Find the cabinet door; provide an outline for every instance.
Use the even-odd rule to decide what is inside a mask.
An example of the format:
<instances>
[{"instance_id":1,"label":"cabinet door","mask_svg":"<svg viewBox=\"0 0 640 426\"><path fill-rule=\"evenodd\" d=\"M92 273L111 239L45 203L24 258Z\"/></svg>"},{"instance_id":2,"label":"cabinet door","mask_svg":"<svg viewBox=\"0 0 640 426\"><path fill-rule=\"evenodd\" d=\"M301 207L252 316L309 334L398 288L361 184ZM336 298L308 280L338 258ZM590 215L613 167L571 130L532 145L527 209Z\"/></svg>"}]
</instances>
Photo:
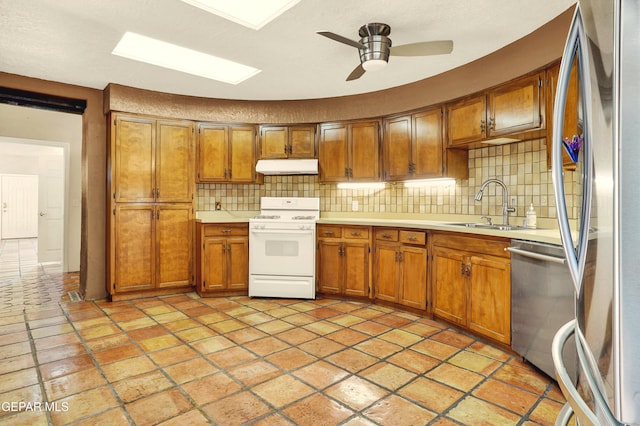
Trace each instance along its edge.
<instances>
[{"instance_id":1,"label":"cabinet door","mask_svg":"<svg viewBox=\"0 0 640 426\"><path fill-rule=\"evenodd\" d=\"M463 145L472 142L483 140L486 136L486 96L483 94L478 96L460 101L447 106L448 130L448 146Z\"/></svg>"},{"instance_id":2,"label":"cabinet door","mask_svg":"<svg viewBox=\"0 0 640 426\"><path fill-rule=\"evenodd\" d=\"M227 241L223 238L204 238L202 255L203 263L202 284L205 291L218 290L222 290L226 289L227 283L227 258L226 253Z\"/></svg>"},{"instance_id":3,"label":"cabinet door","mask_svg":"<svg viewBox=\"0 0 640 426\"><path fill-rule=\"evenodd\" d=\"M349 181L378 181L380 177L379 172L379 127L378 122L364 122L362 123L355 123L350 125L350 145L349 161L350 165L349 176Z\"/></svg>"},{"instance_id":4,"label":"cabinet door","mask_svg":"<svg viewBox=\"0 0 640 426\"><path fill-rule=\"evenodd\" d=\"M205 125L201 124L198 129L197 142L197 158L198 167L197 178L198 182L223 182L227 180L228 170L228 127L221 125Z\"/></svg>"},{"instance_id":5,"label":"cabinet door","mask_svg":"<svg viewBox=\"0 0 640 426\"><path fill-rule=\"evenodd\" d=\"M111 275L114 279L114 292L120 292L145 290L154 288L155 276L155 235L154 231L155 211L153 205L133 204L118 204L115 209L114 241L111 247L111 265L112 271Z\"/></svg>"},{"instance_id":6,"label":"cabinet door","mask_svg":"<svg viewBox=\"0 0 640 426\"><path fill-rule=\"evenodd\" d=\"M243 290L248 289L248 279L249 275L248 268L249 261L248 260L249 253L248 238L229 238L227 242L228 264L228 283L227 288L230 290Z\"/></svg>"},{"instance_id":7,"label":"cabinet door","mask_svg":"<svg viewBox=\"0 0 640 426\"><path fill-rule=\"evenodd\" d=\"M375 289L375 298L398 303L399 252L397 244L376 243L374 266L375 270L375 279L374 283Z\"/></svg>"},{"instance_id":8,"label":"cabinet door","mask_svg":"<svg viewBox=\"0 0 640 426\"><path fill-rule=\"evenodd\" d=\"M260 158L265 159L280 159L288 157L288 129L284 126L265 126L261 128L260 135Z\"/></svg>"},{"instance_id":9,"label":"cabinet door","mask_svg":"<svg viewBox=\"0 0 640 426\"><path fill-rule=\"evenodd\" d=\"M419 309L426 309L427 277L427 252L425 248L408 246L404 246L400 247L401 259L400 302L401 304Z\"/></svg>"},{"instance_id":10,"label":"cabinet door","mask_svg":"<svg viewBox=\"0 0 640 426\"><path fill-rule=\"evenodd\" d=\"M156 185L154 171L156 129L154 120L149 119L116 115L114 132L115 138L113 145L111 170L113 171L113 196L116 202L154 202L154 190Z\"/></svg>"},{"instance_id":11,"label":"cabinet door","mask_svg":"<svg viewBox=\"0 0 640 426\"><path fill-rule=\"evenodd\" d=\"M452 250L434 246L433 250L432 269L433 309L434 314L455 323L467 326L466 290L465 259L457 250Z\"/></svg>"},{"instance_id":12,"label":"cabinet door","mask_svg":"<svg viewBox=\"0 0 640 426\"><path fill-rule=\"evenodd\" d=\"M510 265L508 260L492 259L475 256L471 256L470 293L469 328L486 336L507 344L511 343L510 316L511 297L510 274Z\"/></svg>"},{"instance_id":13,"label":"cabinet door","mask_svg":"<svg viewBox=\"0 0 640 426\"><path fill-rule=\"evenodd\" d=\"M170 205L164 204L156 206L156 235L158 251L157 256L158 262L157 287L166 287L189 286L192 282L192 243L193 229L192 204L181 205L175 204Z\"/></svg>"},{"instance_id":14,"label":"cabinet door","mask_svg":"<svg viewBox=\"0 0 640 426\"><path fill-rule=\"evenodd\" d=\"M323 293L340 294L342 291L341 287L342 279L342 246L340 242L335 240L321 240L318 244L318 291Z\"/></svg>"},{"instance_id":15,"label":"cabinet door","mask_svg":"<svg viewBox=\"0 0 640 426\"><path fill-rule=\"evenodd\" d=\"M412 119L413 129L413 143L412 147L413 169L413 178L441 177L443 174L443 140L442 117L442 110L438 108L416 114L414 114Z\"/></svg>"},{"instance_id":16,"label":"cabinet door","mask_svg":"<svg viewBox=\"0 0 640 426\"><path fill-rule=\"evenodd\" d=\"M254 182L255 172L255 128L251 126L245 126L241 127L231 127L229 131L229 148L230 164L229 175L230 181L246 183Z\"/></svg>"},{"instance_id":17,"label":"cabinet door","mask_svg":"<svg viewBox=\"0 0 640 426\"><path fill-rule=\"evenodd\" d=\"M358 296L365 297L369 295L369 246L368 242L344 242L343 247L344 273L344 294L352 296Z\"/></svg>"},{"instance_id":18,"label":"cabinet door","mask_svg":"<svg viewBox=\"0 0 640 426\"><path fill-rule=\"evenodd\" d=\"M194 123L186 122L158 121L157 126L156 157L155 161L156 201L163 202L192 202L193 198L194 170L193 158L194 146Z\"/></svg>"},{"instance_id":19,"label":"cabinet door","mask_svg":"<svg viewBox=\"0 0 640 426\"><path fill-rule=\"evenodd\" d=\"M489 116L488 137L497 136L542 128L543 123L541 113L543 73L522 78L491 91L488 96L489 110Z\"/></svg>"},{"instance_id":20,"label":"cabinet door","mask_svg":"<svg viewBox=\"0 0 640 426\"><path fill-rule=\"evenodd\" d=\"M319 147L319 180L322 182L342 182L347 180L348 137L346 124L335 124L331 125L322 125Z\"/></svg>"},{"instance_id":21,"label":"cabinet door","mask_svg":"<svg viewBox=\"0 0 640 426\"><path fill-rule=\"evenodd\" d=\"M315 137L316 128L313 126L293 126L289 128L289 158L307 158L311 159L316 158Z\"/></svg>"},{"instance_id":22,"label":"cabinet door","mask_svg":"<svg viewBox=\"0 0 640 426\"><path fill-rule=\"evenodd\" d=\"M392 181L405 179L411 177L412 165L412 141L411 120L411 116L402 116L386 121L385 126L385 137L383 141L383 155L385 167L385 180L390 180Z\"/></svg>"}]
</instances>

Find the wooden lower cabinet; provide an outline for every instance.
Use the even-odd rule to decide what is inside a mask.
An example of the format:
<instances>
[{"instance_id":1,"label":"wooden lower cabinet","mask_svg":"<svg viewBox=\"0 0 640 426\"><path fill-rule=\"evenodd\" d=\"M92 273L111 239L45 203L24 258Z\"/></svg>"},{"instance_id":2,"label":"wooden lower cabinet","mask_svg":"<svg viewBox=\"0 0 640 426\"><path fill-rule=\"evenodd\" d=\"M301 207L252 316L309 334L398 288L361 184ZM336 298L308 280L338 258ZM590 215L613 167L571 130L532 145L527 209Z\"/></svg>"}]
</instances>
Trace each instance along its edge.
<instances>
[{"instance_id":1,"label":"wooden lower cabinet","mask_svg":"<svg viewBox=\"0 0 640 426\"><path fill-rule=\"evenodd\" d=\"M115 225L112 230L110 259L111 295L168 288L190 287L193 283L192 253L193 217L191 204L176 204L122 203L117 205L113 211Z\"/></svg>"},{"instance_id":2,"label":"wooden lower cabinet","mask_svg":"<svg viewBox=\"0 0 640 426\"><path fill-rule=\"evenodd\" d=\"M317 288L319 293L363 297L368 297L370 288L370 228L365 226L317 225Z\"/></svg>"},{"instance_id":3,"label":"wooden lower cabinet","mask_svg":"<svg viewBox=\"0 0 640 426\"><path fill-rule=\"evenodd\" d=\"M506 240L491 240L476 236L472 237L435 233L432 238L432 272L433 310L434 315L499 342L507 344L511 343L511 302L510 257L508 252L504 250L510 243Z\"/></svg>"},{"instance_id":4,"label":"wooden lower cabinet","mask_svg":"<svg viewBox=\"0 0 640 426\"><path fill-rule=\"evenodd\" d=\"M374 271L374 298L381 300L400 304L425 311L427 302L427 282L428 261L425 231L417 231L386 228L374 228L374 242L375 246L373 267Z\"/></svg>"},{"instance_id":5,"label":"wooden lower cabinet","mask_svg":"<svg viewBox=\"0 0 640 426\"><path fill-rule=\"evenodd\" d=\"M248 260L249 254L248 223L232 223L206 224L198 223L196 237L196 262L197 266L196 287L198 293L203 296L210 295L233 295L237 294L246 295L248 291Z\"/></svg>"}]
</instances>

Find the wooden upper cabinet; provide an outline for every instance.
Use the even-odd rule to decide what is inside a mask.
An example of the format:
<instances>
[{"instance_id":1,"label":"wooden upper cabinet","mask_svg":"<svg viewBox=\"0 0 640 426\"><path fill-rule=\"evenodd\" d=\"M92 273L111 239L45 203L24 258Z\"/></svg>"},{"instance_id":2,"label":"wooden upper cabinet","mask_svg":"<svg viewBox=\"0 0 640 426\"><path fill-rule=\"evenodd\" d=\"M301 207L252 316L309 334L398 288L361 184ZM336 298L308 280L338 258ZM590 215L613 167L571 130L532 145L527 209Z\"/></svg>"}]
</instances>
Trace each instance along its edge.
<instances>
[{"instance_id":1,"label":"wooden upper cabinet","mask_svg":"<svg viewBox=\"0 0 640 426\"><path fill-rule=\"evenodd\" d=\"M281 159L288 158L288 150L289 146L288 141L288 128L285 126L262 126L260 130L260 158L265 159Z\"/></svg>"},{"instance_id":2,"label":"wooden upper cabinet","mask_svg":"<svg viewBox=\"0 0 640 426\"><path fill-rule=\"evenodd\" d=\"M156 130L155 120L143 118L115 115L114 122L111 162L113 200L121 202L154 202L154 190L155 186L154 171L155 134Z\"/></svg>"},{"instance_id":3,"label":"wooden upper cabinet","mask_svg":"<svg viewBox=\"0 0 640 426\"><path fill-rule=\"evenodd\" d=\"M543 87L544 73L540 72L536 74L515 80L488 92L488 137L494 137L508 135L525 131L544 128L544 121L542 113L544 109L544 91Z\"/></svg>"},{"instance_id":4,"label":"wooden upper cabinet","mask_svg":"<svg viewBox=\"0 0 640 426\"><path fill-rule=\"evenodd\" d=\"M569 83L567 90L562 137L571 138L575 135L582 135L582 127L580 115L580 89L577 62L577 58L572 67ZM555 100L558 78L560 67L560 62L546 70L546 110L547 128L546 132L547 156L547 163L549 170L552 166L553 119L555 104ZM576 165L571 159L568 153L563 148L563 169L568 170L576 170Z\"/></svg>"},{"instance_id":5,"label":"wooden upper cabinet","mask_svg":"<svg viewBox=\"0 0 640 426\"><path fill-rule=\"evenodd\" d=\"M228 170L228 130L227 126L221 125L214 125L200 124L198 128L197 143L197 161L198 165L197 178L199 182L221 182L226 181Z\"/></svg>"},{"instance_id":6,"label":"wooden upper cabinet","mask_svg":"<svg viewBox=\"0 0 640 426\"><path fill-rule=\"evenodd\" d=\"M194 146L194 127L192 122L182 121L157 120L148 118L114 114L114 124L111 163L113 199L118 202L192 202L194 190L193 158Z\"/></svg>"},{"instance_id":7,"label":"wooden upper cabinet","mask_svg":"<svg viewBox=\"0 0 640 426\"><path fill-rule=\"evenodd\" d=\"M412 178L413 157L412 138L412 119L410 115L406 115L385 120L385 136L383 140L383 155L385 180L390 181Z\"/></svg>"},{"instance_id":8,"label":"wooden upper cabinet","mask_svg":"<svg viewBox=\"0 0 640 426\"><path fill-rule=\"evenodd\" d=\"M480 142L499 137L512 137L520 139L530 134L540 136L533 132L545 129L544 106L545 96L543 87L544 71L522 77L479 94L447 104L448 136L447 143L449 147L477 147Z\"/></svg>"},{"instance_id":9,"label":"wooden upper cabinet","mask_svg":"<svg viewBox=\"0 0 640 426\"><path fill-rule=\"evenodd\" d=\"M315 126L309 126L301 125L299 126L261 126L260 131L260 158L265 159L306 158L316 158L316 145L315 138L316 130Z\"/></svg>"},{"instance_id":10,"label":"wooden upper cabinet","mask_svg":"<svg viewBox=\"0 0 640 426\"><path fill-rule=\"evenodd\" d=\"M197 182L222 182L245 183L255 182L255 127L250 125L244 126L233 126L209 123L200 123L198 127L197 144Z\"/></svg>"},{"instance_id":11,"label":"wooden upper cabinet","mask_svg":"<svg viewBox=\"0 0 640 426\"><path fill-rule=\"evenodd\" d=\"M413 168L413 177L421 178L432 177L442 177L444 169L443 160L443 132L442 121L443 113L440 107L412 115L413 147L412 145ZM464 166L467 167L466 161Z\"/></svg>"},{"instance_id":12,"label":"wooden upper cabinet","mask_svg":"<svg viewBox=\"0 0 640 426\"><path fill-rule=\"evenodd\" d=\"M348 166L348 125L344 124L331 124L329 125L322 125L320 129L319 156L319 167L320 181L327 182L337 182L348 181L347 164Z\"/></svg>"},{"instance_id":13,"label":"wooden upper cabinet","mask_svg":"<svg viewBox=\"0 0 640 426\"><path fill-rule=\"evenodd\" d=\"M157 139L155 171L156 183L156 202L186 202L190 203L193 199L195 178L194 173L194 139L195 125L190 122L175 122L162 120L157 122Z\"/></svg>"},{"instance_id":14,"label":"wooden upper cabinet","mask_svg":"<svg viewBox=\"0 0 640 426\"><path fill-rule=\"evenodd\" d=\"M232 126L229 131L229 160L230 164L229 175L229 181L239 183L250 183L255 181L255 128L252 126Z\"/></svg>"},{"instance_id":15,"label":"wooden upper cabinet","mask_svg":"<svg viewBox=\"0 0 640 426\"><path fill-rule=\"evenodd\" d=\"M319 155L320 182L337 182L376 181L380 180L379 165L379 121L368 121L364 122L342 123L323 124L320 128Z\"/></svg>"},{"instance_id":16,"label":"wooden upper cabinet","mask_svg":"<svg viewBox=\"0 0 640 426\"><path fill-rule=\"evenodd\" d=\"M312 159L317 157L316 152L316 126L291 126L289 129L289 158L307 158Z\"/></svg>"},{"instance_id":17,"label":"wooden upper cabinet","mask_svg":"<svg viewBox=\"0 0 640 426\"><path fill-rule=\"evenodd\" d=\"M379 121L372 121L370 122L353 123L349 125L350 129L349 154L349 181L376 181L380 179L379 168Z\"/></svg>"},{"instance_id":18,"label":"wooden upper cabinet","mask_svg":"<svg viewBox=\"0 0 640 426\"><path fill-rule=\"evenodd\" d=\"M443 115L442 107L432 108L409 115L395 117L385 120L385 136L383 140L383 160L385 180L392 181L412 179L444 177L463 178L468 178L468 153L463 150L446 150L444 146Z\"/></svg>"},{"instance_id":19,"label":"wooden upper cabinet","mask_svg":"<svg viewBox=\"0 0 640 426\"><path fill-rule=\"evenodd\" d=\"M486 139L486 96L483 94L475 97L465 99L454 103L447 106L448 128L448 146L463 146L469 143Z\"/></svg>"}]
</instances>

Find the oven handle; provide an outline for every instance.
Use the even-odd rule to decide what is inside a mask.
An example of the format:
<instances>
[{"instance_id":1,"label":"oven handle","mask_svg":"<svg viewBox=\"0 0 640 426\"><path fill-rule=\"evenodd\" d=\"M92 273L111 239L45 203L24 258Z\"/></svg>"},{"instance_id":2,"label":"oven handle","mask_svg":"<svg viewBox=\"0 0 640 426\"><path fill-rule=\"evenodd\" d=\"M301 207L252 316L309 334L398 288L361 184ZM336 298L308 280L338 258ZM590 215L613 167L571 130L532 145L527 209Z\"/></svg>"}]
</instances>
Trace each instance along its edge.
<instances>
[{"instance_id":1,"label":"oven handle","mask_svg":"<svg viewBox=\"0 0 640 426\"><path fill-rule=\"evenodd\" d=\"M251 232L257 234L297 234L295 235L304 234L313 235L314 231L314 230L289 229L283 230L274 230L256 229L252 229Z\"/></svg>"}]
</instances>

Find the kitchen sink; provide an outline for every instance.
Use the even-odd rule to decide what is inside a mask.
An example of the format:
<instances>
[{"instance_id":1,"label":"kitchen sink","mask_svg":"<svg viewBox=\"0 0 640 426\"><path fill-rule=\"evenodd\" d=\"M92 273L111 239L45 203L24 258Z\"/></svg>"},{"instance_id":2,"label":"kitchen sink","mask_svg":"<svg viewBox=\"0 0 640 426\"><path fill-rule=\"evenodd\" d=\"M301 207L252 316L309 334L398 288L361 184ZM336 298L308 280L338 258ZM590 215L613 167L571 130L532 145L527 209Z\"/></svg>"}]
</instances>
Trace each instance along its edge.
<instances>
[{"instance_id":1,"label":"kitchen sink","mask_svg":"<svg viewBox=\"0 0 640 426\"><path fill-rule=\"evenodd\" d=\"M529 229L521 226L509 225L497 224L475 223L449 223L446 225L465 227L469 228L498 230L503 231L520 230Z\"/></svg>"}]
</instances>

